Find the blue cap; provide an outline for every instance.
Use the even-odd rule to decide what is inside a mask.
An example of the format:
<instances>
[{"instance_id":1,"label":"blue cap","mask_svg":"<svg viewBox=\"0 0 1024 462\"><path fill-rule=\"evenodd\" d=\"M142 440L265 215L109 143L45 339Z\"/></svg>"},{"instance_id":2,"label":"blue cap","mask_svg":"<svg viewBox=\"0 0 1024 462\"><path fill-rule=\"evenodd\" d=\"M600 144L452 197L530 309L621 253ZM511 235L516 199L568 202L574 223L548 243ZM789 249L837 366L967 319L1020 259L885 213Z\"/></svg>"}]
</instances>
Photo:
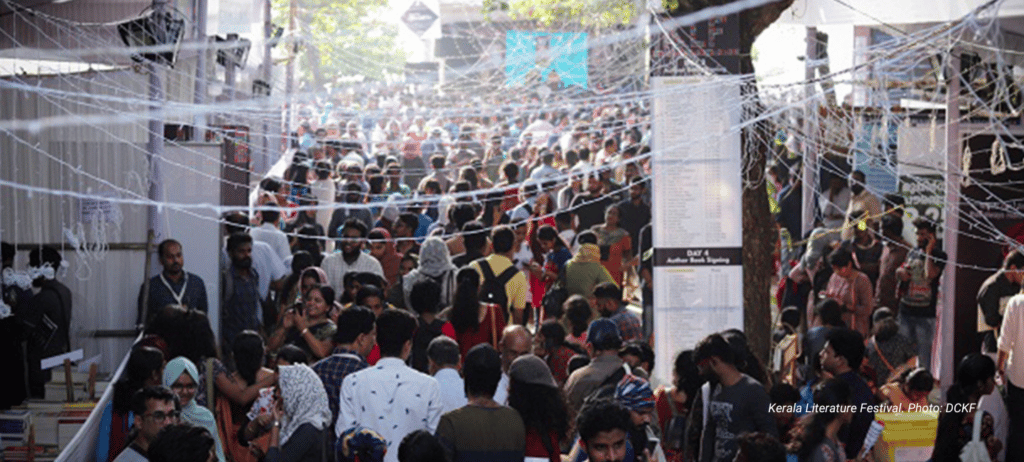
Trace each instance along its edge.
<instances>
[{"instance_id":1,"label":"blue cap","mask_svg":"<svg viewBox=\"0 0 1024 462\"><path fill-rule=\"evenodd\" d=\"M621 342L621 336L615 322L607 318L600 318L591 322L587 331L587 341L598 347L606 346L617 342Z\"/></svg>"}]
</instances>

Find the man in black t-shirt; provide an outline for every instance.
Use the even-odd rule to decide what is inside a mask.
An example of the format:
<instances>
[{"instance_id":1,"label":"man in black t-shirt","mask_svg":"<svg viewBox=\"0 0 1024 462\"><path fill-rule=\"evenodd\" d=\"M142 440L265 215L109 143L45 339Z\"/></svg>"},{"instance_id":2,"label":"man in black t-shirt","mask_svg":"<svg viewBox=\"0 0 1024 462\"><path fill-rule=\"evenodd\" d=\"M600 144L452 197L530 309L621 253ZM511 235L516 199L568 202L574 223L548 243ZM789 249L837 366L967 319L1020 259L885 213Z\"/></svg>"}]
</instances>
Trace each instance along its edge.
<instances>
[{"instance_id":1,"label":"man in black t-shirt","mask_svg":"<svg viewBox=\"0 0 1024 462\"><path fill-rule=\"evenodd\" d=\"M919 363L930 370L932 343L935 331L937 295L940 277L947 258L936 237L936 225L925 218L918 218L913 223L917 229L917 247L909 253L903 266L895 271L898 281L900 330L902 334L917 341Z\"/></svg>"},{"instance_id":2,"label":"man in black t-shirt","mask_svg":"<svg viewBox=\"0 0 1024 462\"><path fill-rule=\"evenodd\" d=\"M603 195L603 185L597 177L591 177L587 185L587 195L577 195L570 204L570 209L577 219L577 230L582 231L588 230L593 226L604 222L605 209L613 202L611 198Z\"/></svg>"}]
</instances>

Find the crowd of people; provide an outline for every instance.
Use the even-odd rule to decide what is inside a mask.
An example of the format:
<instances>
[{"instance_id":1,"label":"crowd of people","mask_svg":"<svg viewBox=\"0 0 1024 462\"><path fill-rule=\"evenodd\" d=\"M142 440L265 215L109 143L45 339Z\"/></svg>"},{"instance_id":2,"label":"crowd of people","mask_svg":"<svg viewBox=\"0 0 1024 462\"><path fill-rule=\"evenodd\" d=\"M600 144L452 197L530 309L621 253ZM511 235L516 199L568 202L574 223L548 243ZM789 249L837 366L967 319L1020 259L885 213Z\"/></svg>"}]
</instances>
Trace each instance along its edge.
<instances>
[{"instance_id":1,"label":"crowd of people","mask_svg":"<svg viewBox=\"0 0 1024 462\"><path fill-rule=\"evenodd\" d=\"M586 461L817 461L872 460L865 442L875 418L870 406L882 404L905 410L943 400L929 370L939 276L946 261L933 222L915 220L916 234L906 239L899 197L875 198L860 172L831 179L819 198L820 220L809 235L801 235L799 175L773 165L768 176L781 236L803 236L807 245L781 246L777 350L772 364L761 364L738 329L715 333L674 357L671 383L653 386L652 300L649 115L642 105L624 104L587 109L461 117L395 109L387 117L326 111L320 118L306 113L282 177L261 180L253 214L233 213L223 216L218 335L211 326L204 281L184 268L188 249L172 237L156 248L162 271L140 285L137 318L144 336L133 348L103 415L94 458L99 461ZM1013 251L979 295L979 313L993 329L980 332L997 361L980 353L963 358L945 401L965 405L940 414L934 460L955 460L977 426L985 449L996 460L1003 448L997 433L1010 417L1005 461L1020 460L1020 372L1009 353L1019 350L1019 309L1024 256ZM60 266L60 253L43 247L32 256L35 289L5 283L4 300L35 334L28 355L67 350L71 298L51 269ZM1009 412L981 412L976 405L992 392L996 372L1007 377ZM32 396L45 380L45 371L29 371ZM4 245L4 268L12 266L14 249Z\"/></svg>"}]
</instances>

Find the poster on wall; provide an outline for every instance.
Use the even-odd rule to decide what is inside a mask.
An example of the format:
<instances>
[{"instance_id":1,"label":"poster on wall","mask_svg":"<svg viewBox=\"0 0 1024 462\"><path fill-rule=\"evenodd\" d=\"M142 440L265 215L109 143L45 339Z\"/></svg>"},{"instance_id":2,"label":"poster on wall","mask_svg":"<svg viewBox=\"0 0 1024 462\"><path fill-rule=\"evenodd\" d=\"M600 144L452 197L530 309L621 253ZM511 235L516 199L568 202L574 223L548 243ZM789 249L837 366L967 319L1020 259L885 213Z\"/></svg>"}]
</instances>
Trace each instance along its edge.
<instances>
[{"instance_id":1,"label":"poster on wall","mask_svg":"<svg viewBox=\"0 0 1024 462\"><path fill-rule=\"evenodd\" d=\"M653 77L653 174L654 316L655 349L660 352L655 368L657 380L668 381L675 352L693 348L697 341L709 334L726 329L743 327L742 272L742 178L741 145L739 127L741 112L740 82L736 79L720 77Z\"/></svg>"},{"instance_id":2,"label":"poster on wall","mask_svg":"<svg viewBox=\"0 0 1024 462\"><path fill-rule=\"evenodd\" d=\"M552 83L562 88L573 86L588 88L588 46L586 33L554 33L530 31L510 31L506 33L505 71L507 86L520 86L527 83L540 82Z\"/></svg>"}]
</instances>

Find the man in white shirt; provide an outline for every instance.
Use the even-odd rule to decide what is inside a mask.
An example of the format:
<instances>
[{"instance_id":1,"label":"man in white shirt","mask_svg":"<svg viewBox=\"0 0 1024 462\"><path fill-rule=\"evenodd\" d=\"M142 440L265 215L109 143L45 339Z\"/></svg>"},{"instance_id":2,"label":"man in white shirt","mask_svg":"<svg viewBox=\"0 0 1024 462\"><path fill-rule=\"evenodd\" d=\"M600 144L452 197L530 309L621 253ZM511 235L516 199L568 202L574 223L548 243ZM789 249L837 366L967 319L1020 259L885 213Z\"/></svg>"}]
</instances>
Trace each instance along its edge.
<instances>
[{"instance_id":1,"label":"man in white shirt","mask_svg":"<svg viewBox=\"0 0 1024 462\"><path fill-rule=\"evenodd\" d=\"M427 347L428 371L437 381L441 390L443 405L442 415L466 405L468 401L465 391L465 384L459 373L460 351L458 343L446 336L442 335L433 339Z\"/></svg>"},{"instance_id":2,"label":"man in white shirt","mask_svg":"<svg viewBox=\"0 0 1024 462\"><path fill-rule=\"evenodd\" d=\"M530 175L530 180L544 180L552 178L556 178L562 174L557 169L552 166L555 156L554 152L550 150L545 149L541 151L540 157L542 164L534 168Z\"/></svg>"},{"instance_id":3,"label":"man in white shirt","mask_svg":"<svg viewBox=\"0 0 1024 462\"><path fill-rule=\"evenodd\" d=\"M376 319L377 341L380 348L381 358L375 366L350 374L343 380L339 401L339 415L335 428L336 437L352 427L361 426L376 432L388 443L384 462L398 462L398 446L406 435L417 430L425 430L432 434L436 431L443 410L443 401L438 383L435 379L406 365L405 361L411 353L413 335L417 325L416 319L404 310L386 310Z\"/></svg>"},{"instance_id":4,"label":"man in white shirt","mask_svg":"<svg viewBox=\"0 0 1024 462\"><path fill-rule=\"evenodd\" d=\"M330 163L326 161L318 161L315 167L315 172L317 176L317 180L312 183L310 187L311 192L317 200L318 205L322 207L317 209L316 214L316 222L322 226L326 234L332 215L332 208L325 207L335 203L336 185L330 177L332 169Z\"/></svg>"},{"instance_id":5,"label":"man in white shirt","mask_svg":"<svg viewBox=\"0 0 1024 462\"><path fill-rule=\"evenodd\" d=\"M277 210L261 210L261 226L252 229L250 233L255 241L264 242L270 245L282 262L291 255L291 251L287 236L281 231L278 225L280 218L280 212Z\"/></svg>"},{"instance_id":6,"label":"man in white shirt","mask_svg":"<svg viewBox=\"0 0 1024 462\"><path fill-rule=\"evenodd\" d=\"M532 353L532 336L526 328L521 325L513 325L507 327L503 330L502 337L499 343L499 351L501 355L502 365L502 374L497 388L494 394L494 401L505 406L508 401L508 390L510 379L508 373L511 364L516 358Z\"/></svg>"},{"instance_id":7,"label":"man in white shirt","mask_svg":"<svg viewBox=\"0 0 1024 462\"><path fill-rule=\"evenodd\" d=\"M997 367L1006 387L1006 405L1007 413L1010 417L1005 460L1010 461L1024 460L1024 336L1024 294L1019 294L1011 298L1006 307L1003 317L1002 324L999 330Z\"/></svg>"},{"instance_id":8,"label":"man in white shirt","mask_svg":"<svg viewBox=\"0 0 1024 462\"><path fill-rule=\"evenodd\" d=\"M339 240L336 247L341 250L328 256L322 261L321 266L325 273L329 284L339 293L344 290L344 274L351 271L360 272L370 272L378 275L383 278L384 274L380 262L370 255L362 252L368 231L366 225L356 218L349 218L342 227L342 236Z\"/></svg>"}]
</instances>

